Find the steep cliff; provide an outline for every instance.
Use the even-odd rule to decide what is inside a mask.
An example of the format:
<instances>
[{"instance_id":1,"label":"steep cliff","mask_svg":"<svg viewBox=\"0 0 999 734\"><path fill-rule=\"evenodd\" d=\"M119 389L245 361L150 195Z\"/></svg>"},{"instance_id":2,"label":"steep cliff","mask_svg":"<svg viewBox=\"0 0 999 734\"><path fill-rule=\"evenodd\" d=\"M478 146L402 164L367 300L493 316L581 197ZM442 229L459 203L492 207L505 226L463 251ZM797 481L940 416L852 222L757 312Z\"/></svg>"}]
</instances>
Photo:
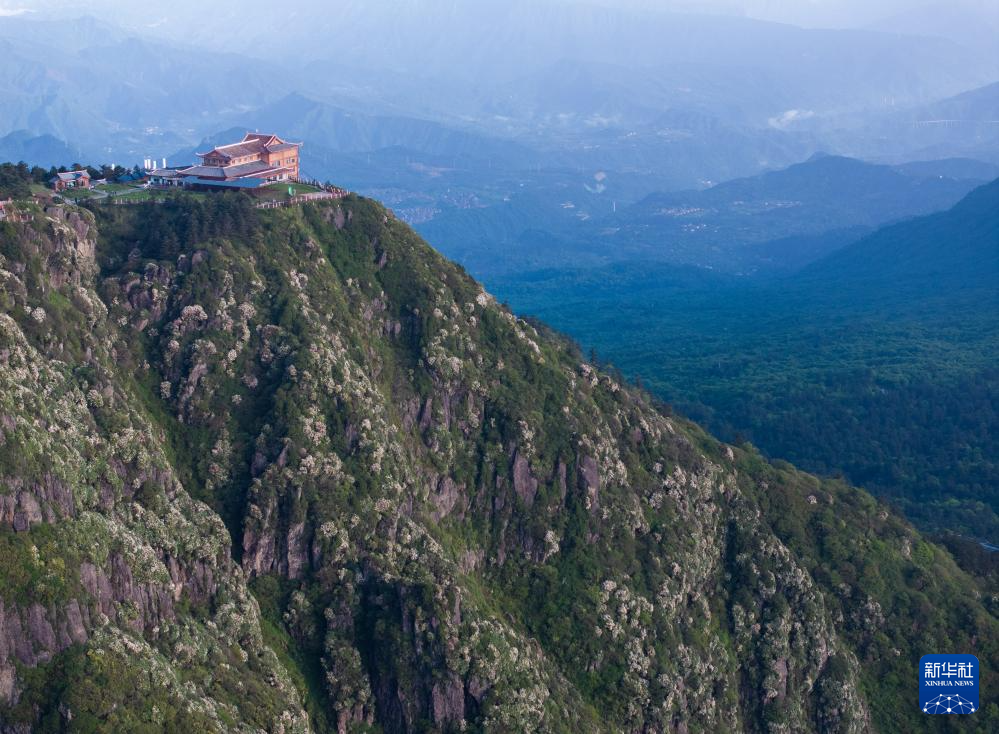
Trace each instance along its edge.
<instances>
[{"instance_id":1,"label":"steep cliff","mask_svg":"<svg viewBox=\"0 0 999 734\"><path fill-rule=\"evenodd\" d=\"M291 679L261 638L258 608L232 555L227 530L212 509L192 499L179 481L160 429L141 401L132 375L119 371L120 351L129 337L108 320L108 309L95 291L95 229L89 212L51 207L27 224L3 226L0 260L0 566L0 732L73 731L309 731L308 722Z\"/></svg>"},{"instance_id":2,"label":"steep cliff","mask_svg":"<svg viewBox=\"0 0 999 734\"><path fill-rule=\"evenodd\" d=\"M146 206L39 212L33 223L3 229L0 488L0 601L0 719L10 732L87 720L91 730L121 730L125 716L151 730L386 731L870 731L947 726L914 711L915 666L924 652L973 651L991 671L997 661L996 599L985 600L948 557L862 491L765 462L749 447L728 447L583 360L573 344L511 314L379 205L360 199L263 213L236 196ZM995 701L973 722L986 730L999 724Z\"/></svg>"}]
</instances>

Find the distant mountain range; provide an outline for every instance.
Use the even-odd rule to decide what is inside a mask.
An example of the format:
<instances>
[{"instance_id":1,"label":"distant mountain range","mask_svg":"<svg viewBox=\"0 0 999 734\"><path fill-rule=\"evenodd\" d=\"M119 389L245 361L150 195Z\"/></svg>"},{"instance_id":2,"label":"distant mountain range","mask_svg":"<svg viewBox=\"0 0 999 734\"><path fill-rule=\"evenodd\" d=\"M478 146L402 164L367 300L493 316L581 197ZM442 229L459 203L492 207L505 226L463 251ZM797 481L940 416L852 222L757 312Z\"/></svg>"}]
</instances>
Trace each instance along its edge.
<instances>
[{"instance_id":1,"label":"distant mountain range","mask_svg":"<svg viewBox=\"0 0 999 734\"><path fill-rule=\"evenodd\" d=\"M619 228L610 240L616 250L637 248L662 259L725 269L766 266L747 245L793 236L812 235L850 227L874 227L895 219L933 211L952 205L970 190L976 182L935 176L913 175L913 169L900 169L832 156L822 156L786 169L724 183L706 190L653 195L605 224ZM803 263L799 257L768 265L791 270Z\"/></svg>"},{"instance_id":2,"label":"distant mountain range","mask_svg":"<svg viewBox=\"0 0 999 734\"><path fill-rule=\"evenodd\" d=\"M87 18L74 21L41 22L19 17L0 17L0 78L4 80L3 104L0 108L0 133L24 129L35 135L51 135L84 152L91 162L133 163L153 154L158 157L182 144L198 128L216 128L219 120L277 98L286 75L277 63L265 64L208 50L180 47L127 35L116 28Z\"/></svg>"},{"instance_id":3,"label":"distant mountain range","mask_svg":"<svg viewBox=\"0 0 999 734\"><path fill-rule=\"evenodd\" d=\"M745 59L753 59L753 67L779 76L788 88L801 96L795 106L821 110L824 105L863 104L882 99L886 91L902 102L904 97L928 99L973 86L975 77L983 84L997 71L984 58L949 41L870 32L809 30L748 19L528 0L491 0L456 4L447 0L420 0L394 5L390 11L376 3L355 1L342 3L335 17L324 12L326 3L310 0L290 10L291 32L278 39L266 37L267 47L293 51L298 55L381 73L405 68L400 59L420 60L410 78L436 78L460 84L472 80L490 90L503 81L518 84L563 62L602 64L629 70L668 70L678 64L695 64L704 73L725 68L746 70ZM265 33L256 29L252 14L232 17L234 32L226 35L227 50L245 53L261 46ZM419 86L406 96L447 109L457 101L427 96ZM579 105L567 105L562 111L578 112ZM744 99L760 90L743 89ZM480 97L492 100L494 95L478 93ZM217 42L213 36L201 42Z\"/></svg>"},{"instance_id":4,"label":"distant mountain range","mask_svg":"<svg viewBox=\"0 0 999 734\"><path fill-rule=\"evenodd\" d=\"M947 157L971 157L999 163L999 81L930 103L910 107L863 119L847 116L822 121L821 129L811 131L836 149L856 156L898 161Z\"/></svg>"},{"instance_id":5,"label":"distant mountain range","mask_svg":"<svg viewBox=\"0 0 999 734\"><path fill-rule=\"evenodd\" d=\"M750 275L790 273L889 222L950 207L981 182L999 174L999 166L976 161L950 160L891 166L832 156L817 156L806 162L779 170L723 183L707 189L654 194L633 205L609 213L606 195L579 187L548 195L532 192L528 202L515 198L486 210L448 212L418 227L426 237L481 276L522 273L541 268L596 266L613 261L655 261L709 268L721 272Z\"/></svg>"},{"instance_id":6,"label":"distant mountain range","mask_svg":"<svg viewBox=\"0 0 999 734\"><path fill-rule=\"evenodd\" d=\"M69 165L75 162L84 162L86 158L81 151L75 150L63 141L48 134L35 135L24 130L19 130L10 133L0 138L0 161L23 161L46 167L54 166Z\"/></svg>"},{"instance_id":7,"label":"distant mountain range","mask_svg":"<svg viewBox=\"0 0 999 734\"><path fill-rule=\"evenodd\" d=\"M987 56L942 39L856 31L820 31L752 20L522 0L454 5L444 0L418 0L387 10L376 3L347 2L331 17L324 2L298 3L286 13L288 31L277 35L260 31L245 3L213 3L213 14L231 12L224 38L194 22L201 6L180 2L158 22L131 25L127 8L113 18L37 19L35 15L0 17L0 72L6 101L0 113L0 135L18 129L55 136L92 157L163 155L246 119L284 121L280 105L323 104L357 116L354 122L325 112L300 121L303 134L341 153L340 140L383 148L400 119L443 125L449 130L410 127L413 135L439 135L447 154L460 154L469 136L515 139L533 149L567 151L567 165L625 168L648 158L649 168L661 168L676 157L675 171L709 162L687 178L718 180L792 162L828 146L812 134L827 128L822 121L847 116L853 125L885 112L925 104L996 80L999 69ZM725 169L708 154L714 143L720 161L735 154L746 159ZM182 36L170 29L192 21L197 29ZM684 142L692 136L700 141L690 152ZM447 38L449 42L427 46L428 38Z\"/></svg>"},{"instance_id":8,"label":"distant mountain range","mask_svg":"<svg viewBox=\"0 0 999 734\"><path fill-rule=\"evenodd\" d=\"M844 290L848 289L856 304L890 301L896 305L908 307L930 296L951 299L968 297L982 289L994 296L999 293L999 179L973 191L950 210L883 228L872 235L846 246L808 267L795 277L795 286L813 293L823 290L845 301ZM982 309L997 311L999 301L981 301Z\"/></svg>"}]
</instances>

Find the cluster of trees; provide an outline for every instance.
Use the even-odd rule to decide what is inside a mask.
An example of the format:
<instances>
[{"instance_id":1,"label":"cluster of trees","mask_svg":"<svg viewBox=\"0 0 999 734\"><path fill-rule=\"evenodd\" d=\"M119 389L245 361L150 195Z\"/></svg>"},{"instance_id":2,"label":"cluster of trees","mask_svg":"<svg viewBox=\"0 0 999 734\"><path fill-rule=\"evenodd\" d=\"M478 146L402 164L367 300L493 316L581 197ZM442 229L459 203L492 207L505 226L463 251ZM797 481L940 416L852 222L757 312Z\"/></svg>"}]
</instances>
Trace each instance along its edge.
<instances>
[{"instance_id":1,"label":"cluster of trees","mask_svg":"<svg viewBox=\"0 0 999 734\"><path fill-rule=\"evenodd\" d=\"M128 174L131 170L118 166L102 165L98 167L76 163L69 167L63 166L46 169L38 166L30 166L24 162L14 163L6 162L0 164L0 198L26 198L31 196L31 185L46 185L57 173L83 169L87 170L92 179L105 179L112 180ZM131 171L140 171L137 166Z\"/></svg>"},{"instance_id":2,"label":"cluster of trees","mask_svg":"<svg viewBox=\"0 0 999 734\"><path fill-rule=\"evenodd\" d=\"M775 363L769 375L701 373L707 378L701 385L694 374L667 377L658 384L690 415L709 424L720 436L732 441L748 440L772 454L824 475L844 475L854 482L890 499L912 520L929 531L951 530L994 541L999 535L999 492L999 371L956 364L953 370L941 373L920 360L898 378L889 378L875 370L856 369L844 354L844 363L810 371L792 364L809 359L807 344L789 343L786 363ZM836 345L848 353L852 345L838 340ZM915 350L918 343L898 344Z\"/></svg>"},{"instance_id":3,"label":"cluster of trees","mask_svg":"<svg viewBox=\"0 0 999 734\"><path fill-rule=\"evenodd\" d=\"M29 168L26 163L21 162L17 164L9 163L0 163L0 199L16 198L25 198L31 195L31 185L37 183L44 183L47 172L38 166Z\"/></svg>"},{"instance_id":4,"label":"cluster of trees","mask_svg":"<svg viewBox=\"0 0 999 734\"><path fill-rule=\"evenodd\" d=\"M114 249L125 253L136 246L143 257L161 260L175 260L177 256L197 245L218 238L240 237L247 240L260 231L258 212L251 196L241 192L226 192L204 198L181 192L172 193L163 203L147 203L138 207L92 207L101 219L102 233Z\"/></svg>"}]
</instances>

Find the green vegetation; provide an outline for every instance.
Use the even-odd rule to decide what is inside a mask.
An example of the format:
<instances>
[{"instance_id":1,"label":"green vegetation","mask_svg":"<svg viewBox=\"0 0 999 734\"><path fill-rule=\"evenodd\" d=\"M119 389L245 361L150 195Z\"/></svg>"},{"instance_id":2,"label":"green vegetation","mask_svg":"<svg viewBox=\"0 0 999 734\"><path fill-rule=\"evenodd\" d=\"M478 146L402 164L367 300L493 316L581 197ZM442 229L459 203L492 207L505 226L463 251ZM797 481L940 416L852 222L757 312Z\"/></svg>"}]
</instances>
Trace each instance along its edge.
<instances>
[{"instance_id":1,"label":"green vegetation","mask_svg":"<svg viewBox=\"0 0 999 734\"><path fill-rule=\"evenodd\" d=\"M31 196L33 184L43 183L46 172L39 167L29 168L26 164L0 163L0 199L23 199Z\"/></svg>"},{"instance_id":2,"label":"green vegetation","mask_svg":"<svg viewBox=\"0 0 999 734\"><path fill-rule=\"evenodd\" d=\"M0 718L55 730L72 714L82 731L232 730L339 731L601 732L685 728L690 732L930 730L954 725L920 716L910 705L918 657L942 647L973 651L984 664L983 692L999 686L999 624L994 601L951 558L862 490L767 461L749 446L729 447L584 360L577 345L502 308L457 266L438 255L384 208L360 197L263 212L243 193L201 198L178 193L159 205L71 207L4 232L2 256L26 264L0 291L7 315L0 324L0 430L23 451L0 454L0 477L16 476L39 507L17 494L20 529L1 532L3 606L42 640L38 615L77 637L45 647L48 658L17 661L18 700L0 699ZM999 724L995 697L988 693L973 724L988 732ZM31 612L34 585L43 585L47 607ZM88 613L76 630L73 603Z\"/></svg>"},{"instance_id":3,"label":"green vegetation","mask_svg":"<svg viewBox=\"0 0 999 734\"><path fill-rule=\"evenodd\" d=\"M138 190L134 184L116 183L110 183L98 186L95 188L100 191L115 194L126 193Z\"/></svg>"},{"instance_id":4,"label":"green vegetation","mask_svg":"<svg viewBox=\"0 0 999 734\"><path fill-rule=\"evenodd\" d=\"M974 307L937 320L914 316L889 322L877 317L835 313L765 291L727 289L678 293L636 304L628 290L588 297L584 304L567 297L552 305L510 289L505 294L521 309L535 313L591 345L620 369L728 441L749 440L771 454L827 476L842 473L858 484L896 500L911 517L929 530L949 529L992 540L999 538L999 495L999 417L995 410L999 396L999 376L993 356L999 353L999 328L993 315Z\"/></svg>"},{"instance_id":5,"label":"green vegetation","mask_svg":"<svg viewBox=\"0 0 999 734\"><path fill-rule=\"evenodd\" d=\"M106 732L124 731L148 734L183 734L187 732L213 730L211 718L186 709L184 700L178 693L155 685L128 656L123 654L101 655L90 654L81 646L74 646L61 653L51 662L27 674L27 692L11 721L33 722L32 731L46 734L67 731L64 711L73 711L70 730L82 734L100 734ZM134 704L138 697L145 703L141 708ZM38 712L34 718L29 715L33 708Z\"/></svg>"},{"instance_id":6,"label":"green vegetation","mask_svg":"<svg viewBox=\"0 0 999 734\"><path fill-rule=\"evenodd\" d=\"M999 372L996 367L999 350L999 234L997 184L981 188L951 212L887 228L793 278L762 285L723 281L696 271L653 265L616 267L594 272L546 273L503 280L497 290L521 312L536 314L572 335L727 441L750 441L768 453L827 476L839 474L891 500L923 528L935 532L948 530L994 541L999 537Z\"/></svg>"},{"instance_id":7,"label":"green vegetation","mask_svg":"<svg viewBox=\"0 0 999 734\"><path fill-rule=\"evenodd\" d=\"M97 195L94 190L83 188L70 188L63 191L59 192L59 196L65 199L75 202L97 197Z\"/></svg>"}]
</instances>

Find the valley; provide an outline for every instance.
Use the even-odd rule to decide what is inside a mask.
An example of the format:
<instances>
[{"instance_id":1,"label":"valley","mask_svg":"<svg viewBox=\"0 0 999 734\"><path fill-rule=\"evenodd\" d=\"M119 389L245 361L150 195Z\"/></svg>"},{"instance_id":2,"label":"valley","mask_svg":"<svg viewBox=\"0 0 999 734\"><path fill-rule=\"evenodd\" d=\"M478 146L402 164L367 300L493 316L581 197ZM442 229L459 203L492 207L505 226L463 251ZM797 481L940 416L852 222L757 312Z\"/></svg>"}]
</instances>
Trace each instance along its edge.
<instances>
[{"instance_id":1,"label":"valley","mask_svg":"<svg viewBox=\"0 0 999 734\"><path fill-rule=\"evenodd\" d=\"M623 371L727 439L751 441L768 453L825 474L841 474L895 501L914 520L930 531L954 531L992 542L999 531L995 516L997 387L994 356L999 348L999 186L993 183L977 189L950 211L888 226L839 249L793 275L763 283L715 276L702 270L649 262L585 270L520 274L496 278L492 288L520 312L533 314L574 336Z\"/></svg>"}]
</instances>

